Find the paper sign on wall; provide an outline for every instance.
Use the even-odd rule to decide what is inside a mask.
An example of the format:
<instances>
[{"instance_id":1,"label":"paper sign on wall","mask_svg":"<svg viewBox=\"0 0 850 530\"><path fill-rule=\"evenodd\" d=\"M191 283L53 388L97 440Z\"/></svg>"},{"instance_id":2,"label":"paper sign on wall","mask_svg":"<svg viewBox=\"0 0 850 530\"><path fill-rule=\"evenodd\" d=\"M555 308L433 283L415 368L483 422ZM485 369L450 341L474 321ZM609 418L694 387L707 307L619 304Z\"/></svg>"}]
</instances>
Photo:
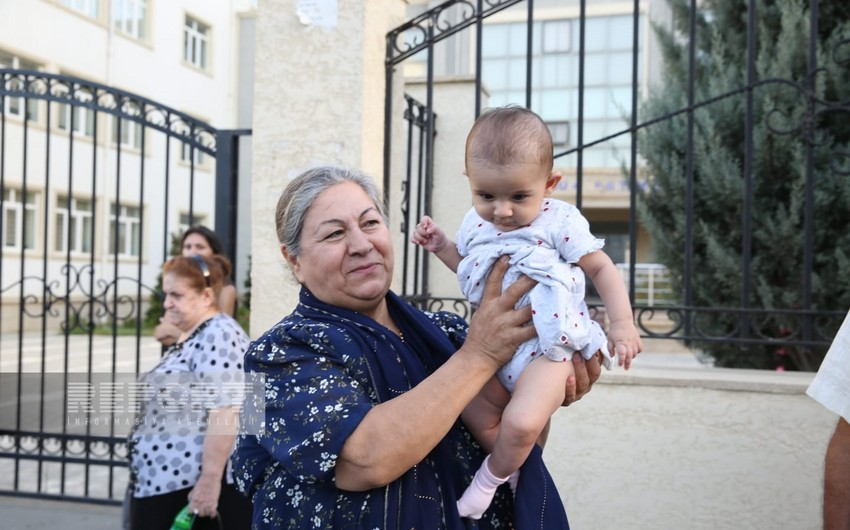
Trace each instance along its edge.
<instances>
[{"instance_id":1,"label":"paper sign on wall","mask_svg":"<svg viewBox=\"0 0 850 530\"><path fill-rule=\"evenodd\" d=\"M296 14L299 20L303 25L327 28L332 28L336 26L338 21L338 0L299 0L297 4Z\"/></svg>"}]
</instances>

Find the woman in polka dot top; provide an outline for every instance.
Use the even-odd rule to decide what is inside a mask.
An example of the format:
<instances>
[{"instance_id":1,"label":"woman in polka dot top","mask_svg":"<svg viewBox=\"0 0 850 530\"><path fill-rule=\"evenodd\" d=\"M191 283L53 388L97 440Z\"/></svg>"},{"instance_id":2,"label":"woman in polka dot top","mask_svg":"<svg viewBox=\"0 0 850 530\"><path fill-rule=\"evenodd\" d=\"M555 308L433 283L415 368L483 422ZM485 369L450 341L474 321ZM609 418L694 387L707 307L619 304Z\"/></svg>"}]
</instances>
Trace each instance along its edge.
<instances>
[{"instance_id":1,"label":"woman in polka dot top","mask_svg":"<svg viewBox=\"0 0 850 530\"><path fill-rule=\"evenodd\" d=\"M174 257L163 266L164 305L169 322L182 331L177 341L151 371L141 377L137 398L139 413L129 440L131 479L130 521L132 529L168 529L178 512L187 505L199 517L194 528L219 528L218 516L226 529L250 528L251 504L232 486L233 480L228 464L238 427L238 416L243 397L243 357L249 343L249 338L233 318L219 310L217 298L230 266L225 257L211 256Z\"/></svg>"}]
</instances>

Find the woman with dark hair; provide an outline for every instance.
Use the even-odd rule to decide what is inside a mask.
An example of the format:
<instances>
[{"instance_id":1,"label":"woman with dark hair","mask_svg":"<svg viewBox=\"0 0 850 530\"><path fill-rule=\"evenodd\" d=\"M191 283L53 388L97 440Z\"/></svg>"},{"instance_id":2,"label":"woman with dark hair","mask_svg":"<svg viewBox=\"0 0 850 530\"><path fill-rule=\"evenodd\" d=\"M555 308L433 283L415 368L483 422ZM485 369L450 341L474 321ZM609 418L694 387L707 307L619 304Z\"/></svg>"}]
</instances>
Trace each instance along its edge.
<instances>
[{"instance_id":1,"label":"woman with dark hair","mask_svg":"<svg viewBox=\"0 0 850 530\"><path fill-rule=\"evenodd\" d=\"M186 230L181 239L180 251L182 256L186 257L198 255L206 257L217 255L223 255L223 247L217 235L210 229L202 225L195 225ZM229 261L225 260L227 264L227 269L225 273L225 280L218 294L217 305L220 311L234 317L237 305L237 290L231 278L231 266ZM167 322L166 316L163 316L154 331L154 337L164 346L169 346L174 343L179 335L179 330Z\"/></svg>"},{"instance_id":2,"label":"woman with dark hair","mask_svg":"<svg viewBox=\"0 0 850 530\"><path fill-rule=\"evenodd\" d=\"M199 254L203 255L216 254L223 254L223 247L217 235L210 229L203 225L194 225L186 230L181 238L181 252L185 254L188 249L190 254ZM201 241L196 240L187 243L187 239L193 235L197 235L201 237Z\"/></svg>"}]
</instances>

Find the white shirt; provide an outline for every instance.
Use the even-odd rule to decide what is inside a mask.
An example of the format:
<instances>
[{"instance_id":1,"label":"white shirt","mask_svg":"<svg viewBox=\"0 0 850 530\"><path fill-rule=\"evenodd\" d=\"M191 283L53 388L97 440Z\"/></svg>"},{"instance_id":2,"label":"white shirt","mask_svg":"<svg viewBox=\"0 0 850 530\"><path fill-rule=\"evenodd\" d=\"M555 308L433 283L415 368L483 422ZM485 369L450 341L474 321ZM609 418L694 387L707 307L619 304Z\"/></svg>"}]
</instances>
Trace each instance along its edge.
<instances>
[{"instance_id":1,"label":"white shirt","mask_svg":"<svg viewBox=\"0 0 850 530\"><path fill-rule=\"evenodd\" d=\"M850 422L850 311L836 335L815 377L807 390L807 394L828 409Z\"/></svg>"}]
</instances>

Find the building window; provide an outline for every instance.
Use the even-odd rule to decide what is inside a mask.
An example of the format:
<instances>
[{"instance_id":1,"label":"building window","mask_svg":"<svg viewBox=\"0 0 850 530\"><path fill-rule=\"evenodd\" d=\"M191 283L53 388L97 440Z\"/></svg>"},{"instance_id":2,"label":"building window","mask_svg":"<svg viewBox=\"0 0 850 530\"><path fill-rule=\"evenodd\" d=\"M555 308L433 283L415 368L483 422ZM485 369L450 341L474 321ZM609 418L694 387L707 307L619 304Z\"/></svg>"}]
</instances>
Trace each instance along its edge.
<instances>
[{"instance_id":1,"label":"building window","mask_svg":"<svg viewBox=\"0 0 850 530\"><path fill-rule=\"evenodd\" d=\"M542 21L542 53L546 54L551 53L565 53L570 51L570 22L567 20L555 20L551 21Z\"/></svg>"},{"instance_id":2,"label":"building window","mask_svg":"<svg viewBox=\"0 0 850 530\"><path fill-rule=\"evenodd\" d=\"M60 0L61 4L71 9L94 19L98 19L100 14L100 5L99 7L100 0Z\"/></svg>"},{"instance_id":3,"label":"building window","mask_svg":"<svg viewBox=\"0 0 850 530\"><path fill-rule=\"evenodd\" d=\"M124 147L140 150L142 146L142 141L143 129L141 124L125 118L120 120L120 128L118 118L113 118L113 142L118 143Z\"/></svg>"},{"instance_id":4,"label":"building window","mask_svg":"<svg viewBox=\"0 0 850 530\"><path fill-rule=\"evenodd\" d=\"M3 228L2 235L2 247L5 248L30 250L35 248L37 198L35 193L29 190L25 195L21 189L3 188L2 215Z\"/></svg>"},{"instance_id":5,"label":"building window","mask_svg":"<svg viewBox=\"0 0 850 530\"><path fill-rule=\"evenodd\" d=\"M586 32L583 115L583 140L590 141L611 135L628 127L625 117L631 112L633 19L632 15L588 17L585 24ZM531 108L550 124L566 124L568 129L562 133L552 126L553 139L558 145L558 137L568 141L578 137L579 83L579 32L572 19L559 19L533 22ZM482 80L490 92L489 105L526 104L527 23L486 24L482 36ZM620 166L620 155L630 149L630 135L622 135L612 140L586 149L583 153L584 166L588 167L611 168Z\"/></svg>"},{"instance_id":6,"label":"building window","mask_svg":"<svg viewBox=\"0 0 850 530\"><path fill-rule=\"evenodd\" d=\"M141 41L145 40L147 36L147 0L112 0L112 8L113 26L115 30Z\"/></svg>"},{"instance_id":7,"label":"building window","mask_svg":"<svg viewBox=\"0 0 850 530\"><path fill-rule=\"evenodd\" d=\"M59 105L58 127L64 131L72 130L75 134L88 137L94 137L95 121L95 112L91 109L75 105L63 104Z\"/></svg>"},{"instance_id":8,"label":"building window","mask_svg":"<svg viewBox=\"0 0 850 530\"><path fill-rule=\"evenodd\" d=\"M112 203L111 207L110 228L109 249L110 253L122 256L131 256L135 257L140 256L141 250L141 244L140 240L141 230L141 207Z\"/></svg>"},{"instance_id":9,"label":"building window","mask_svg":"<svg viewBox=\"0 0 850 530\"><path fill-rule=\"evenodd\" d=\"M205 225L207 216L204 214L193 213L191 219L188 212L180 212L179 217L178 229L181 237L190 227L200 225Z\"/></svg>"},{"instance_id":10,"label":"building window","mask_svg":"<svg viewBox=\"0 0 850 530\"><path fill-rule=\"evenodd\" d=\"M615 264L623 264L628 263L630 254L630 240L629 227L628 223L618 222L590 221L591 230L595 237L605 240L605 252ZM592 281L586 282L586 297L590 299L601 301L601 297Z\"/></svg>"},{"instance_id":11,"label":"building window","mask_svg":"<svg viewBox=\"0 0 850 530\"><path fill-rule=\"evenodd\" d=\"M55 250L59 252L91 253L93 249L93 213L94 209L93 200L70 197L70 206L68 196L58 195L56 203L56 217Z\"/></svg>"},{"instance_id":12,"label":"building window","mask_svg":"<svg viewBox=\"0 0 850 530\"><path fill-rule=\"evenodd\" d=\"M184 61L200 69L206 70L208 66L209 28L208 26L191 17L187 16L185 20L184 33Z\"/></svg>"},{"instance_id":13,"label":"building window","mask_svg":"<svg viewBox=\"0 0 850 530\"><path fill-rule=\"evenodd\" d=\"M193 146L187 143L182 143L181 154L180 159L182 163L191 164L193 154L194 152L194 162L195 166L203 166L206 162L205 154L196 147L193 150Z\"/></svg>"},{"instance_id":14,"label":"building window","mask_svg":"<svg viewBox=\"0 0 850 530\"><path fill-rule=\"evenodd\" d=\"M5 106L4 110L5 114L24 119L23 110L26 105L26 118L37 122L38 118L39 101L36 99L26 99L22 97L12 97L8 96L4 98L5 102ZM27 70L39 70L41 66L36 63L22 59L18 57L0 50L0 68L9 68ZM26 88L22 80L10 77L7 87L13 90L23 90Z\"/></svg>"},{"instance_id":15,"label":"building window","mask_svg":"<svg viewBox=\"0 0 850 530\"><path fill-rule=\"evenodd\" d=\"M557 122L547 122L552 137L553 147L555 150L567 148L569 145L569 123L565 121L559 121Z\"/></svg>"}]
</instances>

